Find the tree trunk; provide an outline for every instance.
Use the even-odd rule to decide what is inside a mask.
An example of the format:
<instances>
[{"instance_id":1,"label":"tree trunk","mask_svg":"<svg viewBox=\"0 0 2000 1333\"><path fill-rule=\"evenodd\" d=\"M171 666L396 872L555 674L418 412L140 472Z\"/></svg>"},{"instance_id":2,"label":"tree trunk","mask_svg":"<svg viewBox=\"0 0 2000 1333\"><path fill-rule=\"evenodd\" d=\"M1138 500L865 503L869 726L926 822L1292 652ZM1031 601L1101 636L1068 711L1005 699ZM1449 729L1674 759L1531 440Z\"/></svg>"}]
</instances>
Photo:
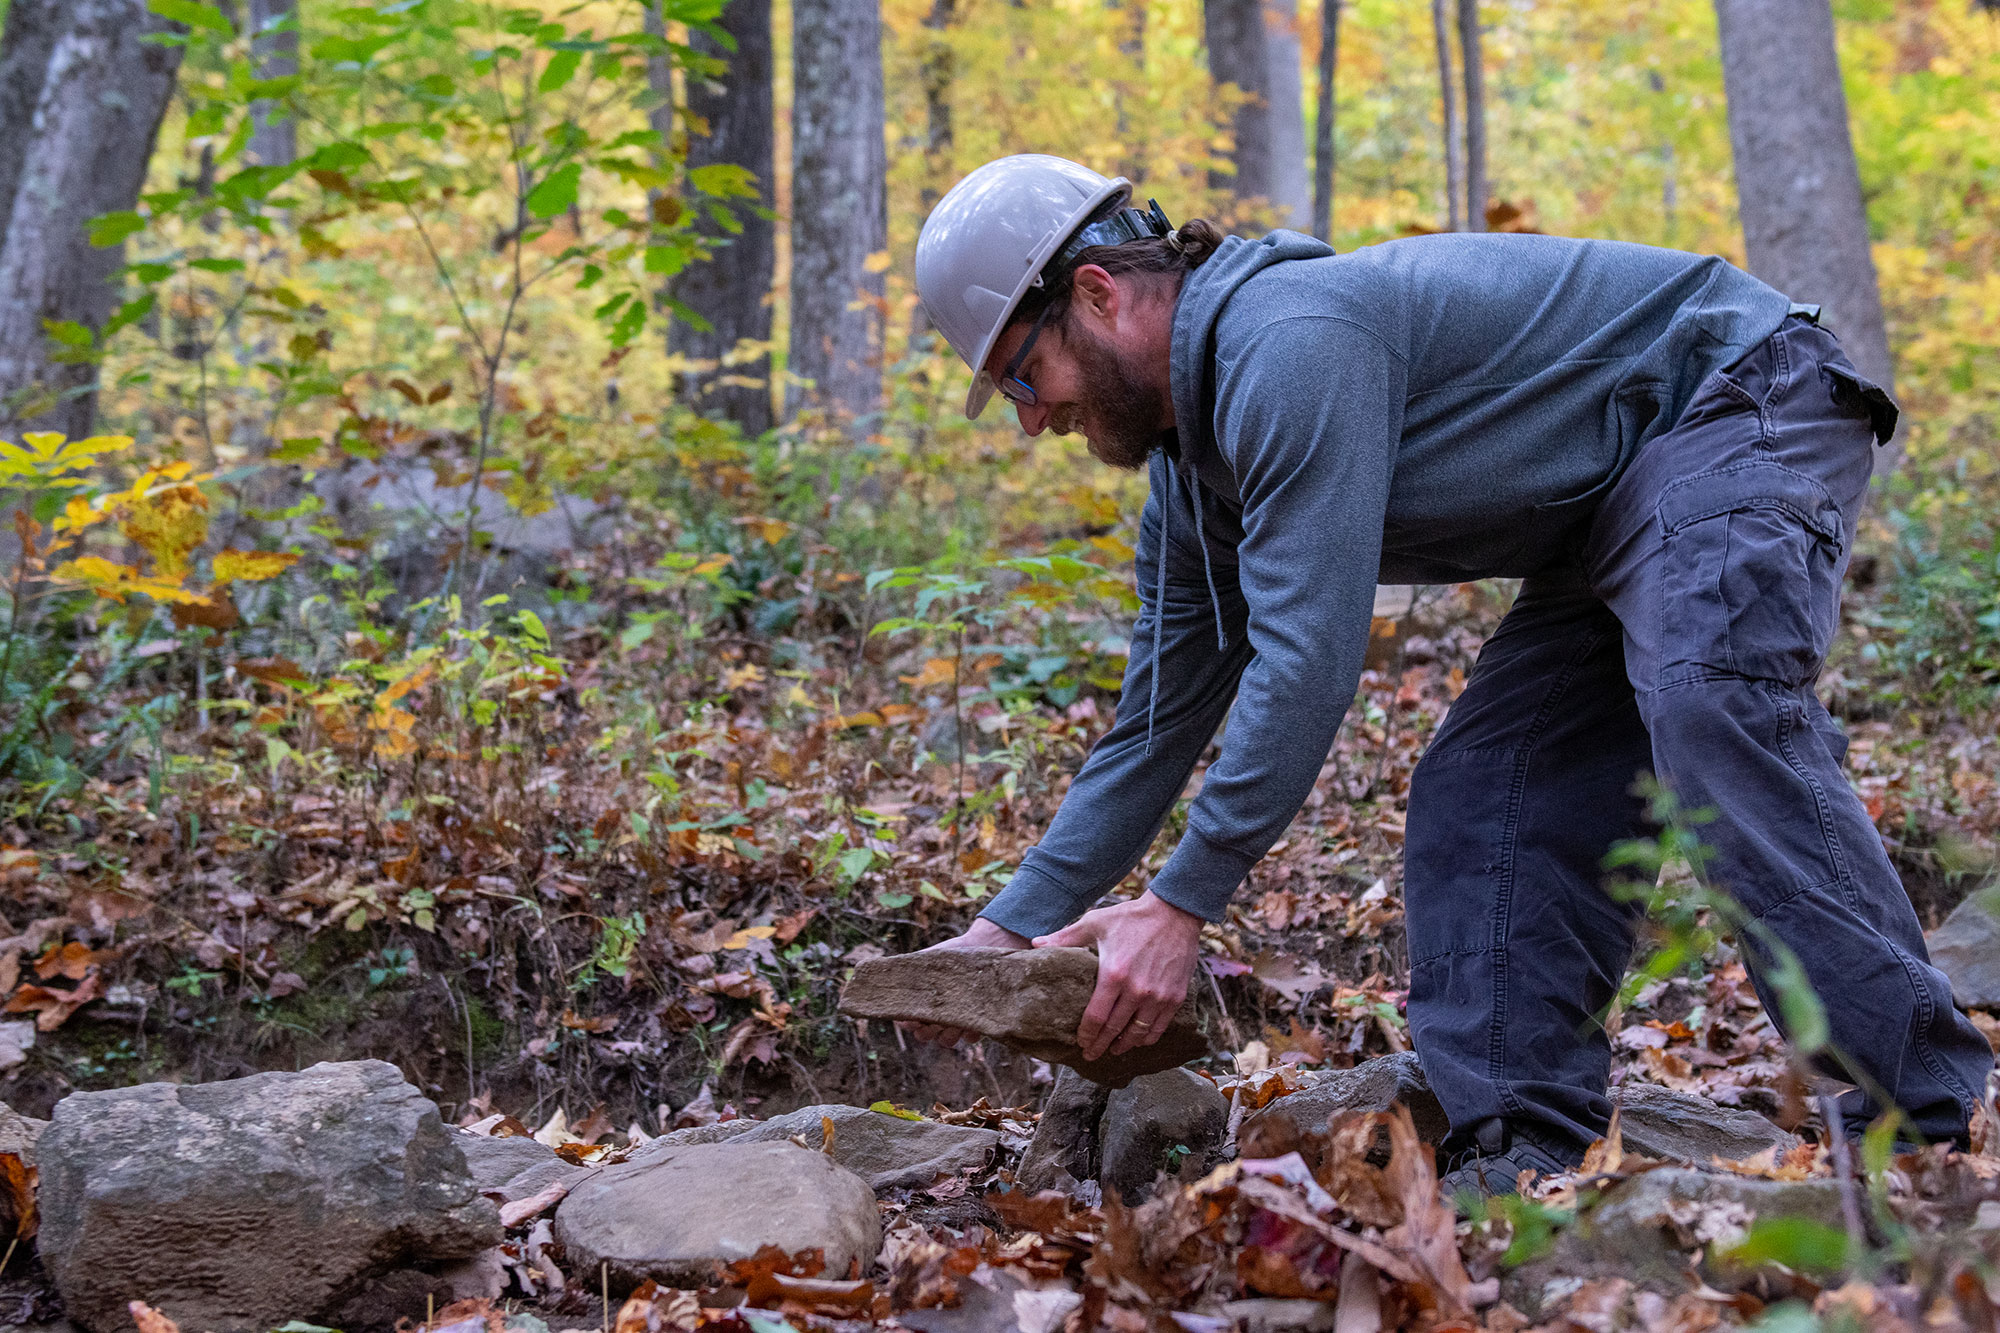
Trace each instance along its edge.
<instances>
[{"instance_id":1,"label":"tree trunk","mask_svg":"<svg viewBox=\"0 0 2000 1333\"><path fill-rule=\"evenodd\" d=\"M0 157L0 315L0 424L59 430L73 437L88 434L94 414L95 370L88 364L61 364L53 358L45 323L70 320L95 332L117 305L113 278L124 263L123 247L93 248L86 227L95 215L134 208L181 58L182 47L141 40L149 34L186 31L150 13L144 0L13 0L0 41L0 76L6 80L0 108L8 130Z\"/></svg>"},{"instance_id":2,"label":"tree trunk","mask_svg":"<svg viewBox=\"0 0 2000 1333\"><path fill-rule=\"evenodd\" d=\"M1749 267L1755 274L1797 300L1822 304L1824 316L1859 371L1886 388L1892 388L1893 367L1837 55L1834 23L1828 0L1716 0L1735 174ZM1876 454L1877 479L1891 472L1902 455L1900 441Z\"/></svg>"},{"instance_id":3,"label":"tree trunk","mask_svg":"<svg viewBox=\"0 0 2000 1333\"><path fill-rule=\"evenodd\" d=\"M1443 225L1451 232L1464 229L1463 198L1461 188L1462 167L1461 146L1458 131L1449 24L1447 14L1448 0L1431 0L1440 85L1445 168L1445 206L1442 212Z\"/></svg>"},{"instance_id":4,"label":"tree trunk","mask_svg":"<svg viewBox=\"0 0 2000 1333\"><path fill-rule=\"evenodd\" d=\"M930 33L921 62L921 79L926 110L926 127L923 151L923 177L920 192L920 212L926 218L943 193L951 167L954 129L950 96L956 72L955 57L948 35L956 17L956 0L934 0L923 25ZM910 340L913 345L933 328L923 303L916 302L911 313ZM1123 120L1122 106L1119 114L1121 127Z\"/></svg>"},{"instance_id":5,"label":"tree trunk","mask_svg":"<svg viewBox=\"0 0 2000 1333\"><path fill-rule=\"evenodd\" d=\"M1478 13L1479 0L1458 0L1458 15L1464 79L1466 230L1485 231L1488 200L1486 127L1485 120L1481 31Z\"/></svg>"},{"instance_id":6,"label":"tree trunk","mask_svg":"<svg viewBox=\"0 0 2000 1333\"><path fill-rule=\"evenodd\" d=\"M1297 31L1297 0L1208 0L1203 11L1211 74L1216 84L1235 84L1246 96L1233 118L1233 178L1213 183L1230 189L1238 202L1260 201L1274 210L1279 224L1297 229L1311 226L1311 197L1304 139L1300 47Z\"/></svg>"},{"instance_id":7,"label":"tree trunk","mask_svg":"<svg viewBox=\"0 0 2000 1333\"><path fill-rule=\"evenodd\" d=\"M1323 241L1331 241L1333 233L1332 219L1335 179L1335 146L1334 135L1336 112L1335 96L1338 53L1338 26L1341 0L1321 0L1321 42L1318 63L1318 83L1315 128L1313 197L1314 201L1313 234Z\"/></svg>"},{"instance_id":8,"label":"tree trunk","mask_svg":"<svg viewBox=\"0 0 2000 1333\"><path fill-rule=\"evenodd\" d=\"M289 77L298 73L298 34L295 21L282 31L269 31L270 27L296 15L296 0L249 0L248 11L252 43L252 57L258 79ZM248 147L250 155L261 165L287 166L297 158L296 123L290 114L271 100L253 102L252 113L257 123Z\"/></svg>"},{"instance_id":9,"label":"tree trunk","mask_svg":"<svg viewBox=\"0 0 2000 1333\"><path fill-rule=\"evenodd\" d=\"M711 259L688 266L672 283L671 295L713 326L705 331L684 319L673 319L668 332L669 353L715 366L685 374L680 383L683 396L700 409L739 423L748 435L760 434L774 424L768 352L730 366L721 363L742 341L767 342L771 335L771 292L775 274L776 223L737 202L726 205L741 230L732 234L710 215L700 225L718 243ZM759 181L762 207L772 207L774 176L773 50L770 0L729 0L718 22L736 43L732 54L703 33L691 33L689 42L698 50L728 62L718 82L689 76L686 97L690 117L708 126L706 135L690 130L687 166L730 164L746 167ZM670 135L673 108L668 104L655 108L655 126Z\"/></svg>"},{"instance_id":10,"label":"tree trunk","mask_svg":"<svg viewBox=\"0 0 2000 1333\"><path fill-rule=\"evenodd\" d=\"M880 18L876 0L793 0L794 79L789 374L812 385L795 384L787 395L792 412L815 402L851 419L880 408L884 277L880 261L870 262L887 247L886 157Z\"/></svg>"}]
</instances>

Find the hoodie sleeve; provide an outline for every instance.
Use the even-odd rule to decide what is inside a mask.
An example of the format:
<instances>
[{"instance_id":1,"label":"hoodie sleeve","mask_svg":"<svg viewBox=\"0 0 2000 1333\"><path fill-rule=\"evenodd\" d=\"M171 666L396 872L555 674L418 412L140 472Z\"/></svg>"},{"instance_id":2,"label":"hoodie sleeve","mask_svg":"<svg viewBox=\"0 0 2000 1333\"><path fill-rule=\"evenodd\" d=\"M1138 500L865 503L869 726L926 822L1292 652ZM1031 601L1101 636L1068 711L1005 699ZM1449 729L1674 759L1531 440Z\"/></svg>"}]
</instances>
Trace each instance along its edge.
<instances>
[{"instance_id":1,"label":"hoodie sleeve","mask_svg":"<svg viewBox=\"0 0 2000 1333\"><path fill-rule=\"evenodd\" d=\"M1152 841L1226 712L1248 657L1242 599L1225 578L1218 583L1220 613L1230 646L1217 646L1217 607L1210 599L1186 497L1165 460L1155 457L1150 496L1142 514L1134 569L1143 607L1134 628L1115 723L1092 751L1065 796L1046 834L980 916L1030 939L1068 925L1128 874ZM1147 754L1148 713L1157 671L1160 685L1150 750ZM1164 600L1157 599L1159 562L1167 560ZM1173 510L1172 533L1163 540L1162 519L1169 506ZM1156 618L1160 641L1157 661L1153 652Z\"/></svg>"},{"instance_id":2,"label":"hoodie sleeve","mask_svg":"<svg viewBox=\"0 0 2000 1333\"><path fill-rule=\"evenodd\" d=\"M1280 836L1309 795L1357 688L1370 627L1387 502L1407 389L1405 364L1374 333L1337 316L1299 315L1271 322L1250 335L1228 363L1216 366L1215 438L1242 491L1244 537L1238 549L1238 575L1254 657L1245 671L1219 758L1209 766L1184 837L1150 888L1156 896L1208 920L1220 920L1239 882Z\"/></svg>"}]
</instances>

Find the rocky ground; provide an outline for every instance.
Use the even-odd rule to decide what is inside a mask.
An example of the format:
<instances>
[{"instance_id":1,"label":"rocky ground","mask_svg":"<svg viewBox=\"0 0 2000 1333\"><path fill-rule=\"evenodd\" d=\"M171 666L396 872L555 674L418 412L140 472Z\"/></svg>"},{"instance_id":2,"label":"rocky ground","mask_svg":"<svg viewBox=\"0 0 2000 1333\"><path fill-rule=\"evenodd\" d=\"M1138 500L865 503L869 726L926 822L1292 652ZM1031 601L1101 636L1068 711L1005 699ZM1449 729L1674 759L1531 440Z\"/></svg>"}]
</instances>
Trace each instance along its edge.
<instances>
[{"instance_id":1,"label":"rocky ground","mask_svg":"<svg viewBox=\"0 0 2000 1333\"><path fill-rule=\"evenodd\" d=\"M1308 1070L1252 1042L1201 1074L1171 1059L1079 1074L1080 1053L1053 1037L1088 992L1089 955L979 959L975 988L893 958L863 968L849 987L848 1011L937 1020L962 1013L973 989L989 997L981 1030L1057 1063L1041 1108L811 1105L765 1121L695 1104L662 1134L553 1120L537 1129L500 1113L455 1126L391 1064L362 1060L191 1086L161 1083L66 1096L47 1123L0 1112L0 1221L20 1236L0 1285L0 1324L68 1333L422 1328L453 1333L904 1328L936 1333L1048 1333L1064 1330L1527 1329L1883 1328L1990 1332L2000 1320L2000 1114L1980 1124L1972 1150L1898 1151L1885 1137L1829 1143L1809 1116L1788 1130L1754 1111L1631 1077L1620 1084L1615 1128L1574 1174L1530 1182L1523 1198L1457 1209L1439 1193L1433 1147L1446 1125L1414 1054L1402 1051L1339 1070ZM1189 1011L1189 1031L1214 1037L1213 1016Z\"/></svg>"}]
</instances>

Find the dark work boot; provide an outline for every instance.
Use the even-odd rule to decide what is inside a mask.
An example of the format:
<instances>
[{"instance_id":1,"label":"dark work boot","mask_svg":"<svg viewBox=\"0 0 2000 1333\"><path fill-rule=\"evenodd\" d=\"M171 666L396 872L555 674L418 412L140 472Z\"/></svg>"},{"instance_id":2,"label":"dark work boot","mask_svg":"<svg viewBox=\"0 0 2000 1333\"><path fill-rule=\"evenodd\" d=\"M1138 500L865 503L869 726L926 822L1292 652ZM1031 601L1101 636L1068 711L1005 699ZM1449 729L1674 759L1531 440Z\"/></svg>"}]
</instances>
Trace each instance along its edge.
<instances>
[{"instance_id":1,"label":"dark work boot","mask_svg":"<svg viewBox=\"0 0 2000 1333\"><path fill-rule=\"evenodd\" d=\"M1516 1194L1521 1171L1528 1170L1545 1177L1570 1170L1576 1163L1566 1162L1540 1146L1513 1134L1504 1120L1496 1118L1482 1122L1469 1137L1474 1145L1459 1156L1455 1166L1441 1176L1440 1189L1447 1199L1455 1200L1468 1195L1476 1198Z\"/></svg>"}]
</instances>

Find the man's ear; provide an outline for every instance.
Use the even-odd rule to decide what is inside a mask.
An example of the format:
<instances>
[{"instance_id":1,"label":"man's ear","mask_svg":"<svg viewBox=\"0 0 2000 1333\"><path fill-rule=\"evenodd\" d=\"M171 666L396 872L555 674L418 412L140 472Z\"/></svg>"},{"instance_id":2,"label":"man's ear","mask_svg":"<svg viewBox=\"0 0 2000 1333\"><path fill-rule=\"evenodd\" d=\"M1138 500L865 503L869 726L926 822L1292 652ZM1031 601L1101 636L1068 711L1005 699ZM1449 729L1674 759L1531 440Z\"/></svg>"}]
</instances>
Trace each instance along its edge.
<instances>
[{"instance_id":1,"label":"man's ear","mask_svg":"<svg viewBox=\"0 0 2000 1333\"><path fill-rule=\"evenodd\" d=\"M1083 265L1074 271L1071 281L1072 291L1071 309L1098 323L1108 326L1116 322L1128 295L1108 271L1097 265Z\"/></svg>"}]
</instances>

